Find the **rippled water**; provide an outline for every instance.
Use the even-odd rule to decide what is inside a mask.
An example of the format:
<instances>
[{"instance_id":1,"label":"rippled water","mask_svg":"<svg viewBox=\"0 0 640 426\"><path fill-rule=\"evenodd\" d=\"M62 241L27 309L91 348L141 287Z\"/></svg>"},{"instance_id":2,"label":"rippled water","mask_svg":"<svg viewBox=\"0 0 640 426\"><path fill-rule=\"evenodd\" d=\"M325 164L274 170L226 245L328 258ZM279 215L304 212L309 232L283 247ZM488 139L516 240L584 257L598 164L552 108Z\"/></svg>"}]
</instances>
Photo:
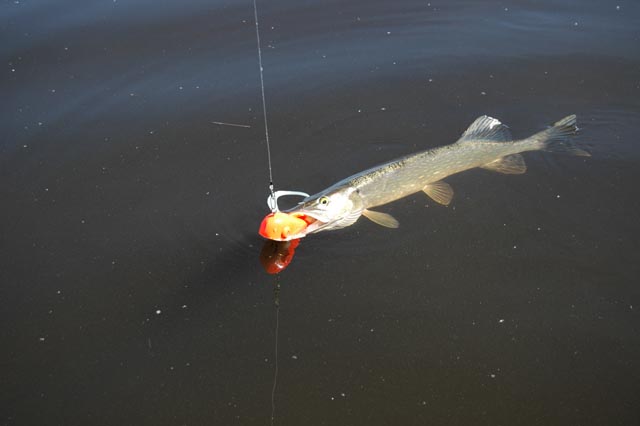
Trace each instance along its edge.
<instances>
[{"instance_id":1,"label":"rippled water","mask_svg":"<svg viewBox=\"0 0 640 426\"><path fill-rule=\"evenodd\" d=\"M289 268L276 278L265 274L257 258L263 243L256 230L265 213L268 181L252 3L236 1L17 1L1 4L0 137L0 312L2 316L2 424L268 424L271 411L275 330L274 285L280 284L279 370L275 424L635 424L640 418L637 396L640 391L639 276L640 86L640 7L637 2L560 1L395 1L258 1L275 186L314 193L344 177L397 156L453 142L478 115L489 114L508 124L516 137L526 136L564 116L576 112L581 130L578 142L593 152L590 158L527 153L528 174L511 177L473 170L447 179L456 192L450 208L439 207L420 193L382 208L399 219L402 227L392 231L363 220L346 229L303 239Z\"/></svg>"}]
</instances>

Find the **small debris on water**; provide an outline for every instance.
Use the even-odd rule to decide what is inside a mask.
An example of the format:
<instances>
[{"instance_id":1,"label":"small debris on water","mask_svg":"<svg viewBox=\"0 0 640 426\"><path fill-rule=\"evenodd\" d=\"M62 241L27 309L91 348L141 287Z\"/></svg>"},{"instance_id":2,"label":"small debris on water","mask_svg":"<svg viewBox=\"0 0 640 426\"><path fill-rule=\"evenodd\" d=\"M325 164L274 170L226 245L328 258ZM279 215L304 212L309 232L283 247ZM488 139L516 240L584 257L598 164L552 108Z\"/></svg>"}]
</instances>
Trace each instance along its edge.
<instances>
[{"instance_id":1,"label":"small debris on water","mask_svg":"<svg viewBox=\"0 0 640 426\"><path fill-rule=\"evenodd\" d=\"M156 315L159 315L163 312L159 309L158 309L155 311Z\"/></svg>"},{"instance_id":2,"label":"small debris on water","mask_svg":"<svg viewBox=\"0 0 640 426\"><path fill-rule=\"evenodd\" d=\"M225 126L238 127L245 128L249 128L251 127L250 125L233 123L217 121L212 121L211 123L213 124Z\"/></svg>"}]
</instances>

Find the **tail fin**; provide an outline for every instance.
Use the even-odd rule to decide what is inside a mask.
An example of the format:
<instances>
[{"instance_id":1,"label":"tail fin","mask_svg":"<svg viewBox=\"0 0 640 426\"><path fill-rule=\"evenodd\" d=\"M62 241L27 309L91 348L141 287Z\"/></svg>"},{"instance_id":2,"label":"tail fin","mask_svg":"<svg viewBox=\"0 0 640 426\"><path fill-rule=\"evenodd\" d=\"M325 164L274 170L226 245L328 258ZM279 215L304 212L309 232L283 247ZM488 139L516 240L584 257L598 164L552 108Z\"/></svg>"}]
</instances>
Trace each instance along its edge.
<instances>
[{"instance_id":1,"label":"tail fin","mask_svg":"<svg viewBox=\"0 0 640 426\"><path fill-rule=\"evenodd\" d=\"M576 115L570 115L558 121L550 128L534 135L530 138L537 142L541 150L556 152L562 152L578 156L591 156L588 152L576 146L569 138L577 133L578 129L576 125Z\"/></svg>"}]
</instances>

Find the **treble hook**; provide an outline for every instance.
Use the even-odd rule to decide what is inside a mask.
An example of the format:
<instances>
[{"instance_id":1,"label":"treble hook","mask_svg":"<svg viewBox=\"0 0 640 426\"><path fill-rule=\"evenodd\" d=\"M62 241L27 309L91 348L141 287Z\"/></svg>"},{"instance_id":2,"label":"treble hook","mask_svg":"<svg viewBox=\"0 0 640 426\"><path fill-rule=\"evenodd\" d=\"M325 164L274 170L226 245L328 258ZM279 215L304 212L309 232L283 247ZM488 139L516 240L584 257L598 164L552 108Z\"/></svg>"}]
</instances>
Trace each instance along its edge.
<instances>
[{"instance_id":1,"label":"treble hook","mask_svg":"<svg viewBox=\"0 0 640 426\"><path fill-rule=\"evenodd\" d=\"M267 204L271 211L275 213L275 212L279 212L278 205L277 201L279 197L292 195L306 198L309 197L309 194L299 191L294 191L280 190L274 192L268 196L267 200Z\"/></svg>"}]
</instances>

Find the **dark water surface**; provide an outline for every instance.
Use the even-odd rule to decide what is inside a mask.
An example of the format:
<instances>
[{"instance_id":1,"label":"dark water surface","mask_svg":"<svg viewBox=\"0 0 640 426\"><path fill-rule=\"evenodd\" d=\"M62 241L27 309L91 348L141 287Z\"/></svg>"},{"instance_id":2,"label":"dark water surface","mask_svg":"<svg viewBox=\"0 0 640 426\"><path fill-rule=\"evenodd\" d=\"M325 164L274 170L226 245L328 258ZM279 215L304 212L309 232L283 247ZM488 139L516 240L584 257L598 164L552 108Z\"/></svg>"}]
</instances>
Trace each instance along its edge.
<instances>
[{"instance_id":1,"label":"dark water surface","mask_svg":"<svg viewBox=\"0 0 640 426\"><path fill-rule=\"evenodd\" d=\"M478 115L489 114L508 124L516 137L526 136L573 112L582 130L577 140L594 154L590 159L546 153L526 153L528 173L517 177L473 170L447 179L456 192L452 206L444 209L419 193L381 209L398 217L402 227L391 231L364 220L345 230L318 234L303 240L290 267L280 275L279 369L275 423L283 425L515 425L640 425L640 200L640 4L636 1L259 1L275 186L313 193L353 173L401 155L452 142ZM0 4L0 127L0 311L1 329L0 425L216 425L269 423L274 365L274 277L265 274L257 258L263 243L256 230L265 213L268 181L252 5L249 1L19 1ZM250 128L216 125L213 121L243 124Z\"/></svg>"}]
</instances>

